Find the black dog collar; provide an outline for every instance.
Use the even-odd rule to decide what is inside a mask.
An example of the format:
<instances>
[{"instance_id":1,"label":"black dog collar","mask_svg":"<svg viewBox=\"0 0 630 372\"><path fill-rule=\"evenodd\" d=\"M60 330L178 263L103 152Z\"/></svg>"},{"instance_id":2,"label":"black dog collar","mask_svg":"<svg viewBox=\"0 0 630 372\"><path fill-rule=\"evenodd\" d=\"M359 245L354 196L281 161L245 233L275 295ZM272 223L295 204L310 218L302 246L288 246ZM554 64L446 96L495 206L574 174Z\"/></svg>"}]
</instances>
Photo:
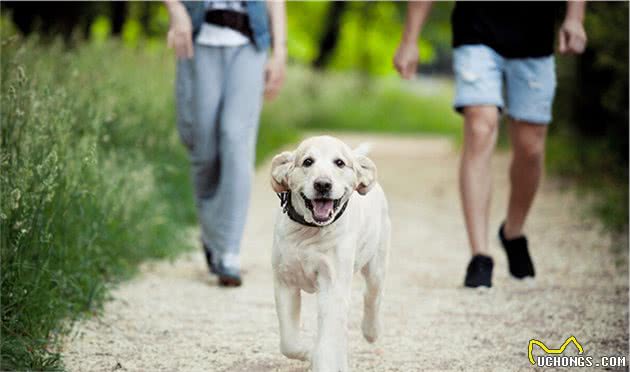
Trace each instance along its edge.
<instances>
[{"instance_id":1,"label":"black dog collar","mask_svg":"<svg viewBox=\"0 0 630 372\"><path fill-rule=\"evenodd\" d=\"M291 194L290 190L285 192L277 193L278 197L279 197L281 202L280 204L283 209L283 213L286 213L291 220L302 225L312 227L319 227L317 228L325 227L306 221L303 216L298 213L293 206L291 202ZM341 216L344 212L346 208L349 201L348 199L343 205L333 220L330 224L336 222Z\"/></svg>"}]
</instances>

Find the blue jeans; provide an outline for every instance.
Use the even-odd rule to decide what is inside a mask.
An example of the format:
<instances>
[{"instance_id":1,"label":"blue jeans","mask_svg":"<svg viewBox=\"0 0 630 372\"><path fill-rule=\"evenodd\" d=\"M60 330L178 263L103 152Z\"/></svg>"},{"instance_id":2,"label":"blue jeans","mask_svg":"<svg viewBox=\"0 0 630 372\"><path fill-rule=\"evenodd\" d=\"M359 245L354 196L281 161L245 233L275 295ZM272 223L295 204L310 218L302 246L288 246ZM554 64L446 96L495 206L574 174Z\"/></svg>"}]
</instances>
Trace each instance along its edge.
<instances>
[{"instance_id":1,"label":"blue jeans","mask_svg":"<svg viewBox=\"0 0 630 372\"><path fill-rule=\"evenodd\" d=\"M461 111L464 106L491 105L497 106L501 111L506 106L508 115L514 119L537 124L548 124L551 120L552 105L556 86L555 62L553 56L534 58L510 59L502 57L491 48L482 44L460 46L454 49L453 62L456 81L456 90L454 106L457 111ZM504 101L503 91L505 91L507 106Z\"/></svg>"},{"instance_id":2,"label":"blue jeans","mask_svg":"<svg viewBox=\"0 0 630 372\"><path fill-rule=\"evenodd\" d=\"M264 67L266 52L257 49L250 43L245 45L233 47L212 47L195 44L193 59L178 61L176 86L177 118L178 131L183 142L189 150L202 240L217 256L238 255L248 208L255 155L255 147L264 86Z\"/></svg>"}]
</instances>

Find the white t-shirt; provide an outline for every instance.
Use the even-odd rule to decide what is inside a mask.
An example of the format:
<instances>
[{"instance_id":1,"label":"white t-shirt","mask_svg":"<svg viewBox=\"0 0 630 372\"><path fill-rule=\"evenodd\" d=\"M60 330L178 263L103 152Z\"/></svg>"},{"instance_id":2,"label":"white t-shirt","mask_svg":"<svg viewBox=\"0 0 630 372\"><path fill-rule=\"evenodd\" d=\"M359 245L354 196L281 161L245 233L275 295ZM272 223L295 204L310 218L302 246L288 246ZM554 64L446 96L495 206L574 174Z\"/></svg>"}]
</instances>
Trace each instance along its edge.
<instances>
[{"instance_id":1,"label":"white t-shirt","mask_svg":"<svg viewBox=\"0 0 630 372\"><path fill-rule=\"evenodd\" d=\"M197 37L196 42L202 45L213 46L236 46L245 45L251 41L248 37L237 31L228 27L225 27L204 22L202 25ZM246 13L246 6L243 1L211 1L205 0L206 10L218 9L235 11L237 12Z\"/></svg>"}]
</instances>

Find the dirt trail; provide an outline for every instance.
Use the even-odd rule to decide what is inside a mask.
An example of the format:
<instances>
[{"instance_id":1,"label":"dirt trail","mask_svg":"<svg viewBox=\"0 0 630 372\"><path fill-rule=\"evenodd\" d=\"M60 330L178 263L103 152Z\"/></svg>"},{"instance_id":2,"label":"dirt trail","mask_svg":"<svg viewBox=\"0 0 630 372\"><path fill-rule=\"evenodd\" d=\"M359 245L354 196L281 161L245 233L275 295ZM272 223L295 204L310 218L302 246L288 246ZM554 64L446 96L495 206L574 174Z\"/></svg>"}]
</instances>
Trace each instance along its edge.
<instances>
[{"instance_id":1,"label":"dirt trail","mask_svg":"<svg viewBox=\"0 0 630 372\"><path fill-rule=\"evenodd\" d=\"M588 356L626 355L628 350L628 283L627 260L612 254L598 223L588 216L579 198L553 179L545 180L531 215L527 229L538 275L535 281L518 282L508 277L505 257L496 240L492 239L491 252L495 259L494 287L489 290L462 289L463 275L469 256L457 190L457 154L450 142L442 138L342 135L343 139L352 145L366 140L373 144L371 157L377 165L380 181L389 199L393 227L392 248L384 307L384 335L375 345L366 344L360 333L360 319L362 279L356 276L350 327L350 362L354 371L468 370L489 371L531 370L527 355L528 342L532 337L541 340L551 348L557 348L572 334L578 339ZM244 286L239 289L222 289L209 277L200 251L185 255L173 262L161 262L144 265L141 275L114 290L102 317L77 323L75 335L66 341L63 353L69 371L302 371L307 369L307 363L288 360L280 354L270 267L273 210L279 207L277 198L269 188L267 164L257 171L249 219L243 245ZM503 217L507 198L508 154L497 154L494 160L494 202L490 220L493 234ZM303 308L305 337L313 338L315 325L315 304L313 296L307 294Z\"/></svg>"}]
</instances>

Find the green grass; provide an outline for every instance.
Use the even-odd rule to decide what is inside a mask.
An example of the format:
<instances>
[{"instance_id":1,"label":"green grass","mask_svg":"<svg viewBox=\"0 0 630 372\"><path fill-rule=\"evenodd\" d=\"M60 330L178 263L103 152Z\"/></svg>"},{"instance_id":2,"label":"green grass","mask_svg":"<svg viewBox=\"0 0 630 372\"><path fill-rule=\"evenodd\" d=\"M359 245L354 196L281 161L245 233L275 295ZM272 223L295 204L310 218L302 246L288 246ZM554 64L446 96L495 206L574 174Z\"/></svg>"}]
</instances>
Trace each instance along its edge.
<instances>
[{"instance_id":1,"label":"green grass","mask_svg":"<svg viewBox=\"0 0 630 372\"><path fill-rule=\"evenodd\" d=\"M310 130L405 133L427 133L459 136L461 129L461 120L451 107L453 85L449 81L430 78L423 78L416 82L402 82L397 78L370 79L361 75L352 73L317 73L304 68L294 67L289 74L290 78L279 100L270 105L264 117L276 122L291 123L301 130Z\"/></svg>"},{"instance_id":2,"label":"green grass","mask_svg":"<svg viewBox=\"0 0 630 372\"><path fill-rule=\"evenodd\" d=\"M174 67L172 53L161 48L131 49L117 42L81 43L70 49L58 43L45 46L32 39L25 40L15 37L2 39L1 136L1 208L0 213L2 329L0 370L53 370L62 368L56 342L76 317L97 312L106 296L108 287L132 275L140 262L150 258L167 258L191 248L190 228L196 221L190 182L188 158L175 130L173 90ZM296 138L296 130L263 122L260 132L259 160L267 156L279 146Z\"/></svg>"},{"instance_id":3,"label":"green grass","mask_svg":"<svg viewBox=\"0 0 630 372\"><path fill-rule=\"evenodd\" d=\"M547 145L547 158L546 162L550 173L573 180L577 187L578 192L589 197L593 202L590 207L592 212L601 220L607 232L611 234L617 249L620 253L627 254L628 215L629 197L627 165L621 164L611 149L608 141L604 138L599 140L587 139L566 133L550 134Z\"/></svg>"},{"instance_id":4,"label":"green grass","mask_svg":"<svg viewBox=\"0 0 630 372\"><path fill-rule=\"evenodd\" d=\"M164 53L139 52L121 47L115 43L87 44L68 50L57 44L46 47L38 46L34 40L3 39L1 104L2 122L2 207L1 214L2 322L1 369L58 369L61 365L55 349L56 338L66 330L62 319L72 319L82 313L96 311L104 298L108 284L131 275L142 259L170 257L190 247L184 229L193 223L195 216L189 184L186 155L173 130L172 75L166 72L172 69L171 59Z\"/></svg>"}]
</instances>

